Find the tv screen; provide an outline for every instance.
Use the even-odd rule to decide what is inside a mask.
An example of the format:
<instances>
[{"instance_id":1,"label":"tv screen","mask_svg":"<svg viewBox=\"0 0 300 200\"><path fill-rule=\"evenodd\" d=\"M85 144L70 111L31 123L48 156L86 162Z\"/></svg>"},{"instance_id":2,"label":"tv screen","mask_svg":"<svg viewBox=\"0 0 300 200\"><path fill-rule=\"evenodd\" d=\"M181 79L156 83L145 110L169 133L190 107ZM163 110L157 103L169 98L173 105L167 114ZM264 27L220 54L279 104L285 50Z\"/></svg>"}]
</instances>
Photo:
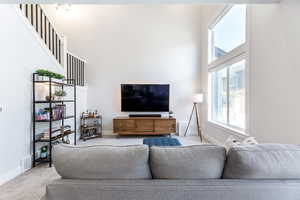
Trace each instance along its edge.
<instances>
[{"instance_id":1,"label":"tv screen","mask_svg":"<svg viewBox=\"0 0 300 200\"><path fill-rule=\"evenodd\" d=\"M169 85L167 84L162 85L156 84L121 84L121 110L124 112L169 112Z\"/></svg>"}]
</instances>

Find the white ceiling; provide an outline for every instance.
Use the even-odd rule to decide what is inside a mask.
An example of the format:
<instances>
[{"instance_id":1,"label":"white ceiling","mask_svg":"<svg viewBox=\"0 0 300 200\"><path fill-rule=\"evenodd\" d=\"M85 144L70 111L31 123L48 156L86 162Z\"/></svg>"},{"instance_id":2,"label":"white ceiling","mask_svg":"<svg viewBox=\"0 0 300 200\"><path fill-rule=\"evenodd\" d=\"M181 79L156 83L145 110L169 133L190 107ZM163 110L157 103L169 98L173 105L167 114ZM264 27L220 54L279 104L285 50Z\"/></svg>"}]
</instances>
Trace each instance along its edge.
<instances>
[{"instance_id":1,"label":"white ceiling","mask_svg":"<svg viewBox=\"0 0 300 200\"><path fill-rule=\"evenodd\" d=\"M50 4L55 4L59 3L66 4L66 3L71 4L155 4L159 3L164 4L186 4L184 3L191 4L210 4L223 3L228 4L232 3L236 4L239 3L246 4L244 3L261 4L278 3L282 0L0 0L0 3L29 3Z\"/></svg>"}]
</instances>

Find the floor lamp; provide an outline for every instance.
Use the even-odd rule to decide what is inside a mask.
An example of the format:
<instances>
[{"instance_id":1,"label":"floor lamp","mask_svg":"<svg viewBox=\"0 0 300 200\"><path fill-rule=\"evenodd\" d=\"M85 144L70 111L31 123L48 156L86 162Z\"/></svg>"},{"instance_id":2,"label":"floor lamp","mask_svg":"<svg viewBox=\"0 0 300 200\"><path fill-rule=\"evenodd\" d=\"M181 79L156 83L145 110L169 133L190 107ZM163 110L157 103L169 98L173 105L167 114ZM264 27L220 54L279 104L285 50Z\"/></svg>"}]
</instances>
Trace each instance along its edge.
<instances>
[{"instance_id":1,"label":"floor lamp","mask_svg":"<svg viewBox=\"0 0 300 200\"><path fill-rule=\"evenodd\" d=\"M193 107L189 120L188 125L185 132L184 136L186 136L188 129L189 129L192 118L192 117L195 111L196 116L197 126L198 137L199 135L200 137L201 143L203 139L202 134L202 132L200 128L200 123L198 111L198 104L203 102L203 95L202 93L198 93L196 94L195 94L194 98Z\"/></svg>"}]
</instances>

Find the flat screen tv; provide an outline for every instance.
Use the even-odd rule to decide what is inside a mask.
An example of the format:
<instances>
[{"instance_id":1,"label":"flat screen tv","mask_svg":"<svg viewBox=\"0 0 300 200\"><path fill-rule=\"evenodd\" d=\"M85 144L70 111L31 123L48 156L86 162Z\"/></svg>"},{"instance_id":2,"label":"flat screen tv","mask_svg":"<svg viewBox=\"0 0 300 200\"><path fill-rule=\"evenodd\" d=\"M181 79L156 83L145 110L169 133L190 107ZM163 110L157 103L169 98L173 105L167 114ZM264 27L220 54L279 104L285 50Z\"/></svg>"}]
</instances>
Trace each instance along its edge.
<instances>
[{"instance_id":1,"label":"flat screen tv","mask_svg":"<svg viewBox=\"0 0 300 200\"><path fill-rule=\"evenodd\" d=\"M121 111L124 112L169 112L169 84L121 84Z\"/></svg>"}]
</instances>

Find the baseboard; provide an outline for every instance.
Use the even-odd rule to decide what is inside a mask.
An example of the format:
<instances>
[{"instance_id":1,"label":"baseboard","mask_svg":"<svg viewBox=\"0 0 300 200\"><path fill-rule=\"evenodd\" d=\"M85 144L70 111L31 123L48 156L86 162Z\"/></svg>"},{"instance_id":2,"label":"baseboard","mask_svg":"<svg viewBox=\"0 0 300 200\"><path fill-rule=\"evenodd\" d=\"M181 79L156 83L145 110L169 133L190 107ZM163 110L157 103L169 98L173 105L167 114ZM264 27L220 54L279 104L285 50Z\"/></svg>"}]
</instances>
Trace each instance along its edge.
<instances>
[{"instance_id":1,"label":"baseboard","mask_svg":"<svg viewBox=\"0 0 300 200\"><path fill-rule=\"evenodd\" d=\"M103 130L102 133L103 136L116 136L116 134L112 132L114 131L112 130Z\"/></svg>"},{"instance_id":2,"label":"baseboard","mask_svg":"<svg viewBox=\"0 0 300 200\"><path fill-rule=\"evenodd\" d=\"M22 174L22 170L20 166L14 169L9 171L2 175L0 175L0 185L2 185L7 182L11 180L21 174Z\"/></svg>"},{"instance_id":3,"label":"baseboard","mask_svg":"<svg viewBox=\"0 0 300 200\"><path fill-rule=\"evenodd\" d=\"M14 169L9 171L2 175L0 175L0 185L2 185L7 182L11 180L25 172L31 169L31 162L32 160L31 155L30 155L23 157L23 159L21 159L19 163L20 163L18 167Z\"/></svg>"}]
</instances>

